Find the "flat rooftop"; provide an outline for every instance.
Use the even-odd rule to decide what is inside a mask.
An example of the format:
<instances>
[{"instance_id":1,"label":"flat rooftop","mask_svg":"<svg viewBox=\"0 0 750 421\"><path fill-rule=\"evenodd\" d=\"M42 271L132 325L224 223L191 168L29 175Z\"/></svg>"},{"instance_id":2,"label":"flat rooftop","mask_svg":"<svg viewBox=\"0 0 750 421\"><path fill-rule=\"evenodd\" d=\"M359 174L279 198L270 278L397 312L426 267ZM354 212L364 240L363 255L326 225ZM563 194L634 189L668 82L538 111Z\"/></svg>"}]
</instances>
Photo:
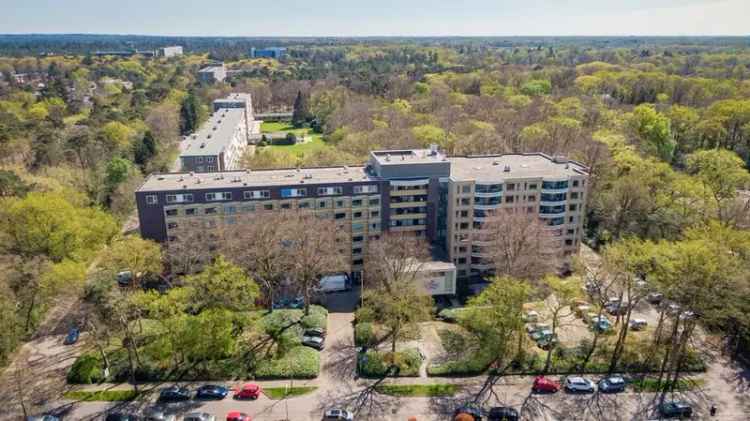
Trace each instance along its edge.
<instances>
[{"instance_id":1,"label":"flat rooftop","mask_svg":"<svg viewBox=\"0 0 750 421\"><path fill-rule=\"evenodd\" d=\"M451 165L451 178L457 181L466 180L489 181L497 181L509 179L542 178L548 179L565 178L572 176L589 174L587 168L578 162L561 159L555 159L542 153L529 153L527 154L508 154L493 156L481 156L453 157L449 158Z\"/></svg>"},{"instance_id":2,"label":"flat rooftop","mask_svg":"<svg viewBox=\"0 0 750 421\"><path fill-rule=\"evenodd\" d=\"M367 174L364 166L355 166L351 167L335 167L296 169L262 170L242 171L231 171L208 173L184 173L150 174L138 191L158 191L215 189L219 188L273 186L305 184L331 184L362 181L372 181L379 180Z\"/></svg>"},{"instance_id":3,"label":"flat rooftop","mask_svg":"<svg viewBox=\"0 0 750 421\"><path fill-rule=\"evenodd\" d=\"M393 165L416 164L427 164L439 162L444 162L447 158L441 153L436 151L434 152L428 149L415 149L411 150L398 150L372 151L370 154L371 159L377 161L377 163L383 166Z\"/></svg>"},{"instance_id":4,"label":"flat rooftop","mask_svg":"<svg viewBox=\"0 0 750 421\"><path fill-rule=\"evenodd\" d=\"M183 142L181 156L196 156L217 155L223 151L230 143L235 130L244 117L245 111L241 109L222 108L214 112L208 120L201 126L199 130L187 137Z\"/></svg>"}]
</instances>

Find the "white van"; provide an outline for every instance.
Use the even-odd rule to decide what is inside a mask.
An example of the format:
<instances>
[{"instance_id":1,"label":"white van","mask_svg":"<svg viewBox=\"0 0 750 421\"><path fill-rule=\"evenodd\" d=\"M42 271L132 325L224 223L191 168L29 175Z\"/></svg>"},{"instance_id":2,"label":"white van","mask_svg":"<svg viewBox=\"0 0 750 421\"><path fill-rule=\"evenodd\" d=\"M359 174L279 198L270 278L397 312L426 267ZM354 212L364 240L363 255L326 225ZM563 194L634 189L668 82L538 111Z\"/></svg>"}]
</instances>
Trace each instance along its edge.
<instances>
[{"instance_id":1,"label":"white van","mask_svg":"<svg viewBox=\"0 0 750 421\"><path fill-rule=\"evenodd\" d=\"M328 275L321 278L319 286L316 290L318 292L326 293L348 291L352 289L351 281L349 277L346 273L338 273L336 274Z\"/></svg>"}]
</instances>

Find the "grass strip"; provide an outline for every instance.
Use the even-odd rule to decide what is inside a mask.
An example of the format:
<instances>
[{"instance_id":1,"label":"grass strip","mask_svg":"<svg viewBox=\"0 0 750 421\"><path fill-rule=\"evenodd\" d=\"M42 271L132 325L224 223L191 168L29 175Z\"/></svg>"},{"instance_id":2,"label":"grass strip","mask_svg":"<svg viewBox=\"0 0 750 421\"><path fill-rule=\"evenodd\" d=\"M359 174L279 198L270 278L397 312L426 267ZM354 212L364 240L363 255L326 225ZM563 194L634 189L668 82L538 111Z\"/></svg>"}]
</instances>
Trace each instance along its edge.
<instances>
[{"instance_id":1,"label":"grass strip","mask_svg":"<svg viewBox=\"0 0 750 421\"><path fill-rule=\"evenodd\" d=\"M284 387L264 388L263 392L269 399L277 400L299 396L307 394L312 392L318 388L310 385L309 387Z\"/></svg>"},{"instance_id":2,"label":"grass strip","mask_svg":"<svg viewBox=\"0 0 750 421\"><path fill-rule=\"evenodd\" d=\"M660 385L657 380L658 379L649 378L633 381L632 384L632 389L636 392L659 392L671 389L671 381L662 381ZM685 391L690 391L704 383L703 379L680 379L674 387L674 391L684 392Z\"/></svg>"},{"instance_id":3,"label":"grass strip","mask_svg":"<svg viewBox=\"0 0 750 421\"><path fill-rule=\"evenodd\" d=\"M453 384L428 384L426 385L380 385L375 388L377 392L388 395L402 397L428 397L451 396L460 390L460 386Z\"/></svg>"},{"instance_id":4,"label":"grass strip","mask_svg":"<svg viewBox=\"0 0 750 421\"><path fill-rule=\"evenodd\" d=\"M116 401L130 401L136 398L140 394L134 390L103 390L101 391L73 391L65 392L63 396L68 399L87 402L98 401L107 401L111 402Z\"/></svg>"}]
</instances>

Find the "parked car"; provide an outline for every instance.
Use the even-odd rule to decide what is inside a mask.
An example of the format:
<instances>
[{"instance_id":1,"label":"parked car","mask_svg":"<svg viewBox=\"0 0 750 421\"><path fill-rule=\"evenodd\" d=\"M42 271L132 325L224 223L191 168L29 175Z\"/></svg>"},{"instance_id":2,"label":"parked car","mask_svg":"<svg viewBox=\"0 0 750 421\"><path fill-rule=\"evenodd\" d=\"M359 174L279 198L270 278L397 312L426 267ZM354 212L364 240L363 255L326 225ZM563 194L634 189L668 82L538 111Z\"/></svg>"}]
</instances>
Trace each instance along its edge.
<instances>
[{"instance_id":1,"label":"parked car","mask_svg":"<svg viewBox=\"0 0 750 421\"><path fill-rule=\"evenodd\" d=\"M335 292L348 291L352 289L352 285L351 280L347 274L342 272L325 276L320 279L319 286L315 290L316 292L329 293Z\"/></svg>"},{"instance_id":2,"label":"parked car","mask_svg":"<svg viewBox=\"0 0 750 421\"><path fill-rule=\"evenodd\" d=\"M652 292L647 294L646 299L649 303L654 304L660 304L663 300L664 297L663 294L656 292Z\"/></svg>"},{"instance_id":3,"label":"parked car","mask_svg":"<svg viewBox=\"0 0 750 421\"><path fill-rule=\"evenodd\" d=\"M610 314L613 315L623 315L627 313L628 308L628 304L626 303L621 303L617 303L609 304L605 306L606 311Z\"/></svg>"},{"instance_id":4,"label":"parked car","mask_svg":"<svg viewBox=\"0 0 750 421\"><path fill-rule=\"evenodd\" d=\"M553 336L553 333L551 329L541 329L543 330L538 330L533 332L530 336L532 340L537 341L542 340L540 339L548 338Z\"/></svg>"},{"instance_id":5,"label":"parked car","mask_svg":"<svg viewBox=\"0 0 750 421\"><path fill-rule=\"evenodd\" d=\"M260 396L261 390L260 386L256 384L252 383L246 383L239 389L234 393L234 399L256 399Z\"/></svg>"},{"instance_id":6,"label":"parked car","mask_svg":"<svg viewBox=\"0 0 750 421\"><path fill-rule=\"evenodd\" d=\"M560 388L560 384L553 380L543 376L537 376L534 380L532 391L538 393L553 393L557 392Z\"/></svg>"},{"instance_id":7,"label":"parked car","mask_svg":"<svg viewBox=\"0 0 750 421\"><path fill-rule=\"evenodd\" d=\"M122 412L111 412L105 417L105 421L139 421L140 418L134 414Z\"/></svg>"},{"instance_id":8,"label":"parked car","mask_svg":"<svg viewBox=\"0 0 750 421\"><path fill-rule=\"evenodd\" d=\"M509 407L492 407L489 412L487 419L490 421L517 421L520 419L518 411L516 409Z\"/></svg>"},{"instance_id":9,"label":"parked car","mask_svg":"<svg viewBox=\"0 0 750 421\"><path fill-rule=\"evenodd\" d=\"M525 322L530 323L535 323L538 321L539 317L539 313L535 311L531 310L526 312L523 317Z\"/></svg>"},{"instance_id":10,"label":"parked car","mask_svg":"<svg viewBox=\"0 0 750 421\"><path fill-rule=\"evenodd\" d=\"M317 336L308 336L306 335L302 337L302 345L310 347L318 350L322 350L324 348L325 340L323 337Z\"/></svg>"},{"instance_id":11,"label":"parked car","mask_svg":"<svg viewBox=\"0 0 750 421\"><path fill-rule=\"evenodd\" d=\"M232 411L227 414L226 421L251 421L252 419L250 415L237 411Z\"/></svg>"},{"instance_id":12,"label":"parked car","mask_svg":"<svg viewBox=\"0 0 750 421\"><path fill-rule=\"evenodd\" d=\"M78 341L80 334L80 332L78 328L71 328L68 332L63 342L65 346L66 345L70 345L74 344Z\"/></svg>"},{"instance_id":13,"label":"parked car","mask_svg":"<svg viewBox=\"0 0 750 421\"><path fill-rule=\"evenodd\" d=\"M606 393L615 393L624 391L626 387L626 383L623 377L617 376L612 376L601 379L598 384L599 391Z\"/></svg>"},{"instance_id":14,"label":"parked car","mask_svg":"<svg viewBox=\"0 0 750 421\"><path fill-rule=\"evenodd\" d=\"M183 420L184 421L215 421L215 416L205 412L195 412L187 414L182 418Z\"/></svg>"},{"instance_id":15,"label":"parked car","mask_svg":"<svg viewBox=\"0 0 750 421\"><path fill-rule=\"evenodd\" d=\"M454 418L461 414L465 414L471 416L476 421L482 420L482 412L481 407L474 403L469 402L455 409L453 415Z\"/></svg>"},{"instance_id":16,"label":"parked car","mask_svg":"<svg viewBox=\"0 0 750 421\"><path fill-rule=\"evenodd\" d=\"M309 328L304 331L303 335L306 336L315 336L324 338L326 334L325 330L321 328Z\"/></svg>"},{"instance_id":17,"label":"parked car","mask_svg":"<svg viewBox=\"0 0 750 421\"><path fill-rule=\"evenodd\" d=\"M122 271L118 273L117 272L116 278L118 285L122 287L127 287L132 285L133 279L133 275L132 271Z\"/></svg>"},{"instance_id":18,"label":"parked car","mask_svg":"<svg viewBox=\"0 0 750 421\"><path fill-rule=\"evenodd\" d=\"M197 399L213 399L220 400L225 398L229 394L229 389L223 386L217 385L203 385L197 389L196 396Z\"/></svg>"},{"instance_id":19,"label":"parked car","mask_svg":"<svg viewBox=\"0 0 750 421\"><path fill-rule=\"evenodd\" d=\"M595 386L594 382L588 379L577 376L572 377L566 377L564 386L566 391L573 393L593 393L595 390Z\"/></svg>"},{"instance_id":20,"label":"parked car","mask_svg":"<svg viewBox=\"0 0 750 421\"><path fill-rule=\"evenodd\" d=\"M176 421L176 415L172 414L168 414L158 409L153 409L145 411L143 418L144 421Z\"/></svg>"},{"instance_id":21,"label":"parked car","mask_svg":"<svg viewBox=\"0 0 750 421\"><path fill-rule=\"evenodd\" d=\"M690 404L682 401L664 401L659 407L659 412L662 417L671 418L688 418L692 416L692 408Z\"/></svg>"},{"instance_id":22,"label":"parked car","mask_svg":"<svg viewBox=\"0 0 750 421\"><path fill-rule=\"evenodd\" d=\"M354 416L352 412L342 409L337 408L333 408L326 411L323 418L325 420L337 420L352 421L354 420Z\"/></svg>"},{"instance_id":23,"label":"parked car","mask_svg":"<svg viewBox=\"0 0 750 421\"><path fill-rule=\"evenodd\" d=\"M647 325L647 321L643 319L631 319L629 323L629 325L630 329L636 331L643 330Z\"/></svg>"},{"instance_id":24,"label":"parked car","mask_svg":"<svg viewBox=\"0 0 750 421\"><path fill-rule=\"evenodd\" d=\"M544 350L548 350L550 347L554 346L559 343L558 336L555 334L551 335L545 336L537 340L537 346L540 348Z\"/></svg>"},{"instance_id":25,"label":"parked car","mask_svg":"<svg viewBox=\"0 0 750 421\"><path fill-rule=\"evenodd\" d=\"M191 397L190 391L185 387L175 386L171 386L160 390L159 401L164 402L188 401Z\"/></svg>"}]
</instances>

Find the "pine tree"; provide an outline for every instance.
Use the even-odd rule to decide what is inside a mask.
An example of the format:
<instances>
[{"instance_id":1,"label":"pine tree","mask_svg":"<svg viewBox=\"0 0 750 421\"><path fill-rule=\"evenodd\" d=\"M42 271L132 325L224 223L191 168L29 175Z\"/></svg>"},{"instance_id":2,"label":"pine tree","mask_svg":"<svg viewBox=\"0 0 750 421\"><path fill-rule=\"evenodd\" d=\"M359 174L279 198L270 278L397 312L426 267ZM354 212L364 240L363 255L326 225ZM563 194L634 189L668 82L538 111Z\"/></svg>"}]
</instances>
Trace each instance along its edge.
<instances>
[{"instance_id":1,"label":"pine tree","mask_svg":"<svg viewBox=\"0 0 750 421\"><path fill-rule=\"evenodd\" d=\"M151 132L147 131L144 135L144 137L137 142L134 146L134 162L140 166L144 166L156 153L156 142Z\"/></svg>"},{"instance_id":2,"label":"pine tree","mask_svg":"<svg viewBox=\"0 0 750 421\"><path fill-rule=\"evenodd\" d=\"M295 100L292 118L292 125L297 128L302 127L307 121L309 116L309 112L306 98L301 91L298 91L298 94Z\"/></svg>"},{"instance_id":3,"label":"pine tree","mask_svg":"<svg viewBox=\"0 0 750 421\"><path fill-rule=\"evenodd\" d=\"M181 135L188 135L196 130L198 123L198 110L197 101L194 94L191 92L183 102L180 111L180 131Z\"/></svg>"}]
</instances>

